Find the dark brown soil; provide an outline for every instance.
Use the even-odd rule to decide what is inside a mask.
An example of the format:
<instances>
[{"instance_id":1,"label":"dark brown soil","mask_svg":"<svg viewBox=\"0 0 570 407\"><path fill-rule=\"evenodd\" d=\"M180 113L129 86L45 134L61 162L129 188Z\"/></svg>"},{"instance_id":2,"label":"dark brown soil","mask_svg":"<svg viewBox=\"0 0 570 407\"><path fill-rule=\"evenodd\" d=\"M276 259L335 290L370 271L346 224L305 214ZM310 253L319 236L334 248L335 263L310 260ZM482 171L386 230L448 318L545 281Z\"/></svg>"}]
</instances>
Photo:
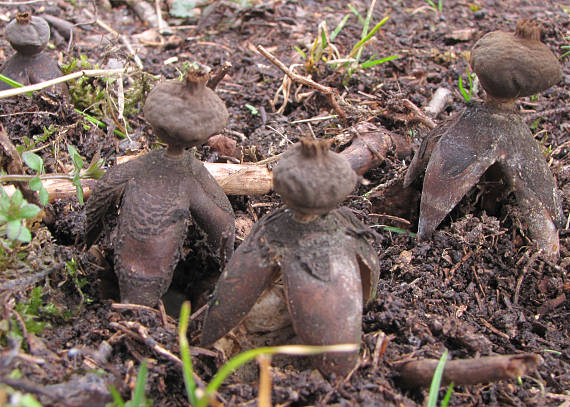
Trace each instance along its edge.
<instances>
[{"instance_id":1,"label":"dark brown soil","mask_svg":"<svg viewBox=\"0 0 570 407\"><path fill-rule=\"evenodd\" d=\"M532 246L512 195L488 214L481 208L478 189L474 189L442 223L431 240L419 242L405 230L416 231L418 213L413 198L397 191L411 157L390 157L363 176L371 183L361 186L345 203L366 224L378 232L377 248L382 270L376 298L364 311L361 356L357 369L344 380L328 381L315 371L286 367L272 369L273 404L285 406L323 405L346 406L419 406L425 403L428 389L403 387L397 378L396 363L408 358L439 358L446 348L453 359L530 352L543 358L538 370L520 379L454 388L450 405L568 406L570 402L570 229L560 230L561 258L555 262L543 258ZM304 63L294 46L309 52L321 22L326 21L330 32L349 11L345 1L264 1L236 2L222 0L202 10L202 18L186 21L166 18L174 34L160 36L123 3L98 2L97 16L129 39L148 73L175 79L186 61L196 60L215 68L229 60L234 68L216 89L231 113L225 135L236 140L246 162L273 157L302 136L313 133L320 138L334 138L337 151L344 149L355 125L365 121L407 137L416 147L427 131L401 103L406 98L423 109L439 86L449 88L454 99L435 121L439 122L459 111L465 105L457 84L460 76L466 81L467 53L481 34L495 30L513 31L518 18L534 18L543 24L543 41L559 56L570 32L570 10L560 3L531 0L461 2L446 0L438 14L424 1L376 1L373 22L391 16L363 52L362 59L399 55L398 59L356 72L349 78L323 64L312 76L315 81L338 90L348 117L300 123L294 121L335 113L326 98L315 92L298 101L295 95L312 91L293 83L284 114L276 113L284 98L274 98L284 74L254 50L257 45L265 46L287 66ZM176 320L180 299L165 304L172 317L149 310L118 307L108 238L87 253L81 250L82 208L74 197L53 203L53 222L34 226L36 244L27 249L42 261L0 274L3 312L0 317L0 379L19 391L32 393L45 405L105 405L108 385L113 383L128 400L141 362L147 359L150 373L145 393L157 406L188 406L180 366L157 348L157 344L178 357ZM114 121L108 107L102 109L110 130L84 126L83 118L58 97L45 93L30 98L21 96L0 100L0 122L15 145L24 144L24 137L41 136L51 124L57 132L37 143L49 174L71 168L66 146L73 143L88 162L97 151L113 166L115 158L133 152L145 152L157 144L137 102L125 113L132 142L116 138L111 129L125 125L120 119ZM521 99L516 109L529 117L528 123L546 155L563 196L564 219L570 217L570 147L568 111L541 115L542 111L567 106L570 94L570 66L564 57L562 81L539 96ZM30 5L37 14L44 12L77 24L72 47L63 38L56 38L52 55L62 61L84 54L93 66L110 67L111 62L135 66L123 44L95 23L82 10L94 11L92 3L55 1ZM210 256L199 230L192 226L174 282L179 298L190 298L195 312L205 303L219 272L219 264ZM58 313L41 312L39 319L48 323L42 333L27 335L21 345L6 335L15 304L26 302L34 285L42 287L42 302L55 304ZM230 196L238 220L237 241L242 241L252 222L280 204L277 194L261 196ZM258 383L231 377L219 390L224 406L256 405ZM224 361L215 351L193 348L195 372L207 383ZM353 14L334 42L343 57L360 38L362 26ZM190 324L192 346L199 343L203 311ZM3 27L15 14L16 7L3 4L0 15ZM210 147L199 147L198 156L204 160L221 160ZM4 40L0 41L0 62L13 54L12 50ZM354 0L351 4L364 16L371 2ZM75 277L63 266L74 258L80 266ZM124 88L141 85L141 75L131 75ZM116 88L110 83L108 93L113 96ZM0 385L0 406L5 391ZM100 79L91 82L104 87ZM256 115L246 105L256 107Z\"/></svg>"}]
</instances>

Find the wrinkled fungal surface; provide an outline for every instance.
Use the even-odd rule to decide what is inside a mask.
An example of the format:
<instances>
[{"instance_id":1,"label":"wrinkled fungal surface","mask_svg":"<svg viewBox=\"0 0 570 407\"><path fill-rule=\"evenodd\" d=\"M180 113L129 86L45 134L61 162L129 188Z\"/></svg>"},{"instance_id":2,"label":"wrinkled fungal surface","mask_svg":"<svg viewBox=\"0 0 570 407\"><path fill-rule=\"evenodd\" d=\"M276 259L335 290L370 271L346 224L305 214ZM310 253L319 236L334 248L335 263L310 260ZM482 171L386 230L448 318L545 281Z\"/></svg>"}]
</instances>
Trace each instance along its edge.
<instances>
[{"instance_id":1,"label":"wrinkled fungal surface","mask_svg":"<svg viewBox=\"0 0 570 407\"><path fill-rule=\"evenodd\" d=\"M562 225L562 206L555 180L537 143L525 122L514 110L514 98L546 89L560 79L560 68L554 56L540 41L540 29L535 25L525 20L518 23L516 35L499 32L490 33L481 38L474 46L471 63L487 93L487 101L470 103L456 118L439 125L426 137L406 173L405 186L409 186L425 169L418 232L419 239L427 239L444 218L491 167L505 185L504 192L514 192L530 234L545 255L553 257L559 256L559 244L557 228Z\"/></svg>"},{"instance_id":2,"label":"wrinkled fungal surface","mask_svg":"<svg viewBox=\"0 0 570 407\"><path fill-rule=\"evenodd\" d=\"M514 34L500 31L491 32L483 36L474 46L471 52L470 62L473 72L477 73L479 79L486 92L493 97L501 99L512 99L532 95L545 90L557 83L561 79L562 71L557 59L547 46L540 41L540 27L531 21L521 19Z\"/></svg>"},{"instance_id":3,"label":"wrinkled fungal surface","mask_svg":"<svg viewBox=\"0 0 570 407\"><path fill-rule=\"evenodd\" d=\"M17 13L16 19L9 23L6 27L6 38L17 52L5 62L0 70L1 74L10 78L22 84L26 85L38 83L58 77L62 75L61 71L56 61L48 54L43 52L50 38L50 29L48 24L43 18L34 16L27 12ZM59 84L54 87L58 92L67 93L67 88L65 84ZM0 81L0 90L8 89L12 87L4 82Z\"/></svg>"},{"instance_id":4,"label":"wrinkled fungal surface","mask_svg":"<svg viewBox=\"0 0 570 407\"><path fill-rule=\"evenodd\" d=\"M261 295L281 273L284 281L287 304L295 332L304 344L319 345L360 342L363 303L373 298L379 275L379 263L374 249L368 240L372 233L346 208L337 209L310 222L301 223L293 219L293 210L282 208L261 219L235 253L225 269L216 287L203 328L202 344L207 345L214 343L242 321ZM324 354L316 360L317 367L326 374L334 373L344 375L354 367L358 357L357 353Z\"/></svg>"},{"instance_id":5,"label":"wrinkled fungal surface","mask_svg":"<svg viewBox=\"0 0 570 407\"><path fill-rule=\"evenodd\" d=\"M209 75L204 67L198 65L191 68L182 82L173 80L165 81L156 86L148 95L144 108L145 118L152 124L154 133L170 146L181 145L185 147L191 147L205 143L210 136L221 131L227 123L228 113L223 102L212 89L206 86Z\"/></svg>"},{"instance_id":6,"label":"wrinkled fungal surface","mask_svg":"<svg viewBox=\"0 0 570 407\"><path fill-rule=\"evenodd\" d=\"M274 184L274 190L281 195L283 202L299 214L307 216L324 214L333 209L353 190L357 180L357 176L345 158L330 150L330 146L328 142L305 139L289 149L273 170Z\"/></svg>"},{"instance_id":7,"label":"wrinkled fungal surface","mask_svg":"<svg viewBox=\"0 0 570 407\"><path fill-rule=\"evenodd\" d=\"M287 307L296 334L303 343L313 345L325 345L360 342L363 304L373 298L379 275L379 265L376 253L369 240L374 234L347 208L329 209L354 188L357 176L347 177L345 166L334 152L329 152L327 143L306 140L292 148L291 152L274 170L275 185L289 184L287 188L280 188L281 196L290 208L281 208L263 218L258 222L230 260L217 284L203 328L202 341L204 345L212 344L243 321L262 294L281 276L283 281ZM358 352L325 354L314 359L317 368L326 374L345 375L356 365ZM297 194L305 189L308 193L310 205L298 205ZM316 195L323 185L322 193L329 198L317 199ZM318 191L310 191L295 183L310 185ZM324 168L335 168L338 172L326 173ZM281 179L293 173L297 176L293 179ZM326 194L332 190L345 190L341 193ZM351 185L332 188L333 183ZM315 171L302 174L312 167ZM303 161L315 160L310 164Z\"/></svg>"},{"instance_id":8,"label":"wrinkled fungal surface","mask_svg":"<svg viewBox=\"0 0 570 407\"><path fill-rule=\"evenodd\" d=\"M134 303L155 306L170 284L174 269L179 259L181 247L185 239L190 216L207 235L209 244L215 252L228 259L233 252L234 230L234 217L232 208L227 198L205 167L187 151L180 157L169 157L164 150L156 150L138 159L110 168L98 182L86 206L87 223L86 230L86 242L89 247L99 236L107 211L114 211L117 203L121 202L116 236L113 243L114 249L115 271L118 276L122 302Z\"/></svg>"},{"instance_id":9,"label":"wrinkled fungal surface","mask_svg":"<svg viewBox=\"0 0 570 407\"><path fill-rule=\"evenodd\" d=\"M206 234L211 248L225 260L233 254L235 221L233 211L228 199L221 188L199 160L194 158L192 152L183 149L193 145L218 131L225 126L228 115L223 103L214 93L194 92L205 84L202 67L190 72L187 82L192 82L184 98L180 98L180 88L167 81L157 85L159 98L147 98L145 113L154 130L159 132L168 145L167 150L155 150L146 155L112 168L99 180L86 206L86 242L89 247L100 235L107 212L116 213L116 205L120 202L117 230L114 240L115 271L119 279L121 301L126 302L155 306L170 284L186 234L190 216ZM204 106L214 107L216 111L199 109L192 111L186 107L199 105L204 97ZM157 104L162 104L161 111L165 117L156 118L153 113L157 111ZM167 103L165 98L169 91L173 91L174 97ZM180 130L184 122L189 126L181 135ZM201 122L197 129L191 127ZM204 125L208 123L209 131ZM211 104L216 98L218 102Z\"/></svg>"}]
</instances>

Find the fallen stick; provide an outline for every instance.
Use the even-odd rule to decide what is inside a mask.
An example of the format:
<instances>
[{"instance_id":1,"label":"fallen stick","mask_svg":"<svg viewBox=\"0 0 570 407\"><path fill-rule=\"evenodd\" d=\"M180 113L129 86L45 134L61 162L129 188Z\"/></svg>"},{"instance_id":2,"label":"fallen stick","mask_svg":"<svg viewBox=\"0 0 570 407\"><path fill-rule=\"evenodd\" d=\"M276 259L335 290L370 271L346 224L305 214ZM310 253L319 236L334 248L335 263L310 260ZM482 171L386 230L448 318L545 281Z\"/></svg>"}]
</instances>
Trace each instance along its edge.
<instances>
[{"instance_id":1,"label":"fallen stick","mask_svg":"<svg viewBox=\"0 0 570 407\"><path fill-rule=\"evenodd\" d=\"M268 193L272 190L272 179L270 171L266 166L245 164L204 163L204 165L222 187L225 193L229 195L262 195ZM49 194L49 201L52 202L58 199L66 198L76 194L76 188L70 181L63 179L48 179L42 181L44 186ZM91 179L82 179L81 182L85 200L89 197L97 180ZM14 186L8 185L3 188L10 197L15 190Z\"/></svg>"},{"instance_id":2,"label":"fallen stick","mask_svg":"<svg viewBox=\"0 0 570 407\"><path fill-rule=\"evenodd\" d=\"M346 119L346 114L342 108L339 105L336 99L335 91L332 87L325 86L314 81L308 77L304 77L295 73L284 64L277 58L262 46L259 45L255 48L272 63L276 66L292 80L295 82L300 83L317 90L327 96L332 107L341 119Z\"/></svg>"},{"instance_id":3,"label":"fallen stick","mask_svg":"<svg viewBox=\"0 0 570 407\"><path fill-rule=\"evenodd\" d=\"M362 122L355 126L355 130L357 134L350 146L341 152L358 175L362 175L370 169L378 165L383 162L390 151L394 151L397 156L402 156L411 154L411 146L402 136L392 133L382 127L378 127L372 123Z\"/></svg>"},{"instance_id":4,"label":"fallen stick","mask_svg":"<svg viewBox=\"0 0 570 407\"><path fill-rule=\"evenodd\" d=\"M446 385L452 382L456 385L467 385L491 382L507 379L513 379L524 375L538 366L542 361L539 355L533 354L520 354L516 355L506 355L483 357L476 359L460 359L449 361L445 364L441 385ZM435 359L426 359L424 360L413 360L403 362L396 366L403 384L409 387L429 386L439 361Z\"/></svg>"},{"instance_id":5,"label":"fallen stick","mask_svg":"<svg viewBox=\"0 0 570 407\"><path fill-rule=\"evenodd\" d=\"M430 117L435 118L440 114L453 99L453 95L451 91L444 87L439 87L434 93L431 99L428 104L424 109L425 111Z\"/></svg>"},{"instance_id":6,"label":"fallen stick","mask_svg":"<svg viewBox=\"0 0 570 407\"><path fill-rule=\"evenodd\" d=\"M391 133L385 129L368 123L361 123L355 129L358 135L354 139L351 145L340 153L349 161L352 168L360 175L382 162L390 151L394 151L397 156L409 153L410 146L401 136ZM262 195L271 192L273 188L273 182L271 172L265 165L249 164L207 163L203 164L220 185L227 195ZM48 192L50 202L75 195L76 191L75 187L69 180L61 179L47 179L41 181ZM81 179L85 200L89 197L96 182L94 179ZM13 186L9 185L3 187L10 197L15 190ZM124 162L136 157L121 157L120 162Z\"/></svg>"}]
</instances>

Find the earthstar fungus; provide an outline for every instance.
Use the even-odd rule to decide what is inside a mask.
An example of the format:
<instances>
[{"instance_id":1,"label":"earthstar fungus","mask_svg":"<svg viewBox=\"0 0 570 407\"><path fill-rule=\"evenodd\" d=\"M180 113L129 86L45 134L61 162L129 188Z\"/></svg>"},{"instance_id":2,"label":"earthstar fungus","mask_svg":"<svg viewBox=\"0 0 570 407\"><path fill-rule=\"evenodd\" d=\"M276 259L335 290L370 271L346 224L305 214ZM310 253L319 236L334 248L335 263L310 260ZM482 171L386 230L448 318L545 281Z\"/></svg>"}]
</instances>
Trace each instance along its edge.
<instances>
[{"instance_id":1,"label":"earthstar fungus","mask_svg":"<svg viewBox=\"0 0 570 407\"><path fill-rule=\"evenodd\" d=\"M379 275L379 265L376 253L368 239L374 235L345 207L334 209L354 188L358 178L344 158L329 150L328 142L303 140L288 151L274 169L274 187L287 205L267 215L254 225L250 233L231 258L217 284L203 327L202 345L212 344L242 322L246 323L257 300L281 275L283 282L287 308L296 334L304 344L319 345L347 343L360 343L363 305L374 297ZM324 374L346 375L355 365L358 357L357 352L326 354L315 359L316 365Z\"/></svg>"},{"instance_id":2,"label":"earthstar fungus","mask_svg":"<svg viewBox=\"0 0 570 407\"><path fill-rule=\"evenodd\" d=\"M209 76L202 66L190 70L184 82L166 81L159 84L151 91L146 101L144 112L154 131L169 147L165 150L155 150L141 157L111 168L106 173L97 183L86 207L87 222L85 234L87 246L91 245L100 234L106 213L114 213L116 204L121 201L116 234L113 241L115 270L119 280L121 301L155 306L170 284L174 270L180 256L190 217L206 234L210 247L225 260L233 254L234 234L234 214L228 199L214 179L199 160L194 158L192 152L184 149L206 142L207 138L225 127L228 115L225 105L211 89L204 87Z\"/></svg>"},{"instance_id":3,"label":"earthstar fungus","mask_svg":"<svg viewBox=\"0 0 570 407\"><path fill-rule=\"evenodd\" d=\"M536 241L539 248L548 256L557 256L559 251L557 226L562 225L562 207L555 180L539 147L523 118L514 111L515 98L531 95L546 90L561 79L561 69L555 56L540 40L540 27L527 20L520 20L514 34L497 31L486 34L473 46L470 63L487 94L487 101L470 103L457 117L436 127L425 139L410 165L404 183L407 187L425 170L418 231L419 239L427 239L445 217L486 172L492 168L494 173L498 173L507 191L513 191L527 225L530 236Z\"/></svg>"},{"instance_id":4,"label":"earthstar fungus","mask_svg":"<svg viewBox=\"0 0 570 407\"><path fill-rule=\"evenodd\" d=\"M6 38L16 51L14 55L6 61L0 70L1 74L10 78L24 85L34 84L55 78L61 76L61 71L56 61L47 53L43 52L50 38L50 28L47 22L43 18L31 15L29 12L21 12L16 14L16 19L12 20L6 27L5 32ZM67 88L65 84L56 85L56 90L67 94ZM4 82L0 81L0 90L8 89L12 87Z\"/></svg>"}]
</instances>

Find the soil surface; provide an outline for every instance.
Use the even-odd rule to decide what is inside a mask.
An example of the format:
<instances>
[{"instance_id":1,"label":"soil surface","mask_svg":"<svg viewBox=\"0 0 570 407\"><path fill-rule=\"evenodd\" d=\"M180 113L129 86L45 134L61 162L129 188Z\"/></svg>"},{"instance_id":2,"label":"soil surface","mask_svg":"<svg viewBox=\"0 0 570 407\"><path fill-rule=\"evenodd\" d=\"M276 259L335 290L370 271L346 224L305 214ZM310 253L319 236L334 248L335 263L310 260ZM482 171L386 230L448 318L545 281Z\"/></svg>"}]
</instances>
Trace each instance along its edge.
<instances>
[{"instance_id":1,"label":"soil surface","mask_svg":"<svg viewBox=\"0 0 570 407\"><path fill-rule=\"evenodd\" d=\"M371 27L388 15L389 19L362 50L361 61L399 55L396 59L352 72L320 61L312 73L312 80L336 90L344 120L322 93L283 79L283 72L255 50L260 44L300 75L308 75L302 53L309 57L321 23L326 22L329 36L345 15L352 15L333 42L341 58L345 58L361 37L362 24L344 1L215 1L199 9L193 18L174 18L167 13L172 2L160 2L170 33L160 34L153 21L142 21L133 2L70 2L51 0L27 5L36 14L47 14L73 24L73 36L53 22L50 54L63 65L82 55L84 67L114 68L127 66L131 71L122 79L125 99L124 120L119 116L117 80L87 79L84 85L70 84L75 106L49 91L0 100L0 122L14 145L26 145L44 158L46 173L64 173L72 168L66 145L73 144L88 163L98 152L111 167L119 157L147 152L161 147L142 115L143 98L158 78L177 78L187 62L197 61L217 69L226 61L234 66L216 89L231 114L224 136L237 141L237 154L214 145L197 148L197 156L207 162L252 162L273 158L304 135L333 139L333 148L341 152L358 134L357 127L365 123L401 136L416 150L428 129L404 100L424 109L440 86L450 90L453 98L433 121L440 122L460 111L465 103L457 82L460 77L468 90L468 52L479 37L492 30L514 31L518 18L533 18L543 25L542 41L557 55L563 54L570 30L570 8L554 1L522 0L443 1L440 13L424 1L375 1ZM398 188L413 154L388 154L380 164L364 174L365 181L344 204L376 233L381 272L376 298L364 310L360 362L348 378L325 379L316 371L285 365L272 368L272 397L274 405L389 406L420 406L426 403L428 389L402 386L396 366L405 359L439 358L446 349L453 360L499 354L534 353L542 358L539 367L520 378L454 388L450 406L567 406L570 402L570 229L560 229L560 259L553 261L543 257L532 244L512 193L490 212L481 209L482 186L473 189L439 227L430 241L418 241L412 233L417 229L419 184L411 192ZM176 320L182 297L191 299L193 312L189 335L196 374L207 384L225 360L219 351L198 347L206 301L220 272L218 262L209 253L200 231L191 224L183 258L177 268L172 291L164 300L167 312L117 303L117 282L113 275L109 238L113 225L95 247L86 252L81 245L84 215L75 195L54 201L43 221L32 224L33 242L20 248L28 257L10 262L1 273L0 380L12 388L0 387L0 406L13 390L32 394L45 405L101 406L110 401L108 389L111 383L129 400L142 360L147 360L149 372L145 395L157 406L188 406L180 363ZM525 117L543 151L562 193L565 220L570 216L570 140L569 131L570 69L567 57L561 59L563 79L541 95L521 99L515 107ZM229 197L237 217L237 243L242 242L253 222L281 204L277 194L258 196L236 195ZM234 374L218 389L222 406L257 405L258 382ZM0 18L2 28L13 18L18 8L1 3ZM106 130L88 124L74 107L106 121ZM350 3L364 17L372 2L356 0ZM0 40L0 62L14 53L5 40ZM124 43L129 43L142 64L142 73ZM130 138L120 139L112 130L124 131L127 125ZM550 113L544 111L561 107L567 110ZM474 98L483 96L483 91L474 89ZM328 116L307 123L299 120ZM96 18L116 32L111 34Z\"/></svg>"}]
</instances>

